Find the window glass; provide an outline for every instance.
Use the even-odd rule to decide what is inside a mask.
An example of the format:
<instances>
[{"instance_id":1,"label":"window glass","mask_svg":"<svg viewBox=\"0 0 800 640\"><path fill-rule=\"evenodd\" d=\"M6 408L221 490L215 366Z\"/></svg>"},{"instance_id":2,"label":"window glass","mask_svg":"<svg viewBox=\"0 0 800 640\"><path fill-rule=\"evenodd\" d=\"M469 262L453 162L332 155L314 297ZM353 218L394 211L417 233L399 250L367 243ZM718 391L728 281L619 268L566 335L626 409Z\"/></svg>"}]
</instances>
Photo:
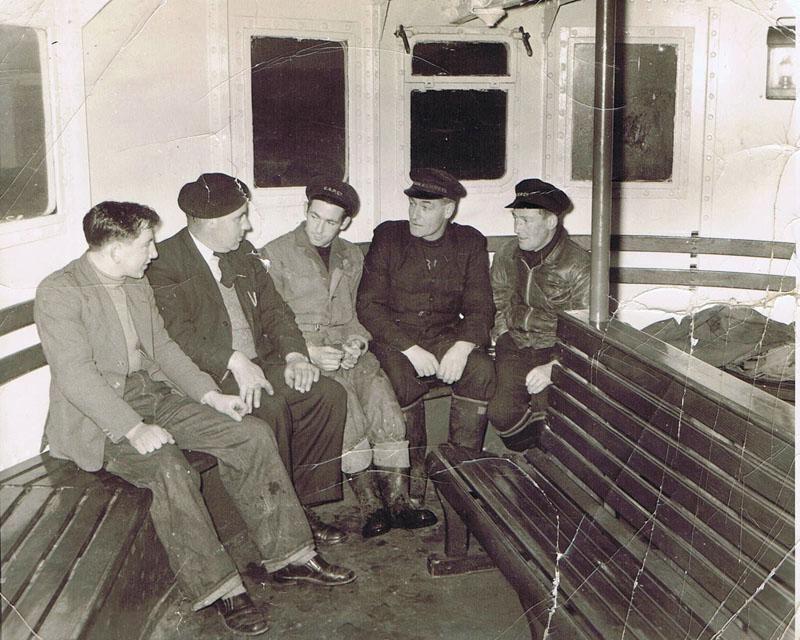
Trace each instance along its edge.
<instances>
[{"instance_id":1,"label":"window glass","mask_svg":"<svg viewBox=\"0 0 800 640\"><path fill-rule=\"evenodd\" d=\"M412 75L429 76L508 76L508 51L505 43L495 42L420 42L413 47Z\"/></svg>"},{"instance_id":2,"label":"window glass","mask_svg":"<svg viewBox=\"0 0 800 640\"><path fill-rule=\"evenodd\" d=\"M347 173L346 89L346 43L322 40L256 36L251 38L251 66L254 177L256 187L304 186L315 175L326 174L344 178Z\"/></svg>"},{"instance_id":3,"label":"window glass","mask_svg":"<svg viewBox=\"0 0 800 640\"><path fill-rule=\"evenodd\" d=\"M455 90L415 90L411 92L411 168L430 167L445 169L461 180L488 180L501 178L506 173L506 132L507 92L502 90L478 90L459 89Z\"/></svg>"},{"instance_id":4,"label":"window glass","mask_svg":"<svg viewBox=\"0 0 800 640\"><path fill-rule=\"evenodd\" d=\"M613 152L613 181L626 181L668 182L673 180L674 140L678 54L676 45L654 44L629 44L617 43L616 49L614 137ZM573 86L572 180L592 180L592 146L584 143L593 138L594 45L589 43L577 43L574 50Z\"/></svg>"},{"instance_id":5,"label":"window glass","mask_svg":"<svg viewBox=\"0 0 800 640\"><path fill-rule=\"evenodd\" d=\"M0 25L0 221L4 222L41 216L55 212L48 180L48 152L46 132L45 95L40 57L40 38L44 38L44 31L27 27Z\"/></svg>"}]
</instances>

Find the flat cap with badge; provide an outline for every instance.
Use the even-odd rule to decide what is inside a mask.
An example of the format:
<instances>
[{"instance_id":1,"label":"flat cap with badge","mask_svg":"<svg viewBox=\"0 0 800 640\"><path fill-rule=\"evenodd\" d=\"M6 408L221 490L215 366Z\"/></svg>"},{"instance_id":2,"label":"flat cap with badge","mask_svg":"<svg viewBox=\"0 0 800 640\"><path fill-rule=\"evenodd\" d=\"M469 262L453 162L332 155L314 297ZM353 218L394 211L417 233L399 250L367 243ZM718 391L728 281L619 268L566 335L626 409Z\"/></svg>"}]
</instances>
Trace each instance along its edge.
<instances>
[{"instance_id":1,"label":"flat cap with badge","mask_svg":"<svg viewBox=\"0 0 800 640\"><path fill-rule=\"evenodd\" d=\"M411 186L403 192L409 197L425 199L436 199L447 198L457 201L468 193L463 185L452 175L444 170L432 168L417 168L410 171Z\"/></svg>"},{"instance_id":2,"label":"flat cap with badge","mask_svg":"<svg viewBox=\"0 0 800 640\"><path fill-rule=\"evenodd\" d=\"M325 201L331 204L342 207L345 211L346 215L351 217L355 215L359 209L360 203L358 195L354 188L347 183L333 178L323 176L312 178L309 182L306 188L306 196L309 202L316 199Z\"/></svg>"},{"instance_id":3,"label":"flat cap with badge","mask_svg":"<svg viewBox=\"0 0 800 640\"><path fill-rule=\"evenodd\" d=\"M514 201L504 207L511 209L543 209L558 215L563 214L570 207L570 199L563 191L551 184L538 179L530 178L518 182L515 188L516 196Z\"/></svg>"},{"instance_id":4,"label":"flat cap with badge","mask_svg":"<svg viewBox=\"0 0 800 640\"><path fill-rule=\"evenodd\" d=\"M245 183L238 179L223 173L204 173L195 180L184 185L181 189L178 196L178 205L186 214L195 218L209 219L222 217L236 211L250 200L251 194L250 190Z\"/></svg>"}]
</instances>

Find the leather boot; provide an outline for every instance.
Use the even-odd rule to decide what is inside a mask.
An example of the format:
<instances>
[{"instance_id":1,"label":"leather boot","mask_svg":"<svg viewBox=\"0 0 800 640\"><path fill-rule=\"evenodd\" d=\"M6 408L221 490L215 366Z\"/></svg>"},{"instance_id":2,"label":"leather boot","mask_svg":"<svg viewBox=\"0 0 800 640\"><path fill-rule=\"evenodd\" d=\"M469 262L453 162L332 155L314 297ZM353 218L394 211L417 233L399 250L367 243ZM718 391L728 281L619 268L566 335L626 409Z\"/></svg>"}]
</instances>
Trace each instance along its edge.
<instances>
[{"instance_id":1,"label":"leather boot","mask_svg":"<svg viewBox=\"0 0 800 640\"><path fill-rule=\"evenodd\" d=\"M406 439L409 444L410 476L409 497L411 505L415 508L424 507L427 478L424 463L427 446L427 437L424 404L420 398L414 403L402 409L406 428Z\"/></svg>"},{"instance_id":2,"label":"leather boot","mask_svg":"<svg viewBox=\"0 0 800 640\"><path fill-rule=\"evenodd\" d=\"M437 518L434 513L426 509L416 509L411 506L408 498L409 468L376 467L384 502L391 518L391 525L397 528L416 529L430 526L437 523Z\"/></svg>"},{"instance_id":3,"label":"leather boot","mask_svg":"<svg viewBox=\"0 0 800 640\"><path fill-rule=\"evenodd\" d=\"M488 423L487 408L488 402L469 399L453 395L451 401L448 442L466 447L476 453L481 451Z\"/></svg>"},{"instance_id":4,"label":"leather boot","mask_svg":"<svg viewBox=\"0 0 800 640\"><path fill-rule=\"evenodd\" d=\"M376 473L367 470L352 474L346 473L345 476L358 501L363 523L362 530L362 538L376 537L387 532L391 529L390 517L383 504L377 484Z\"/></svg>"}]
</instances>

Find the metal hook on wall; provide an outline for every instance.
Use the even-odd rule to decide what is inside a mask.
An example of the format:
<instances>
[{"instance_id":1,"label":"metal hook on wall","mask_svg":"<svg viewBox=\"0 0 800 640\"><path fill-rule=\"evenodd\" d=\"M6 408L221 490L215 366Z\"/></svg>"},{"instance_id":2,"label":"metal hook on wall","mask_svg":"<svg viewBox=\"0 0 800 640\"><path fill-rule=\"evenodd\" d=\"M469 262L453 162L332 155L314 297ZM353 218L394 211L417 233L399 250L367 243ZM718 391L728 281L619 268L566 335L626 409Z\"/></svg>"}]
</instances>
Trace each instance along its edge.
<instances>
[{"instance_id":1,"label":"metal hook on wall","mask_svg":"<svg viewBox=\"0 0 800 640\"><path fill-rule=\"evenodd\" d=\"M402 39L404 46L405 51L407 54L410 53L410 47L407 35L404 26L401 24L395 32L394 35Z\"/></svg>"}]
</instances>

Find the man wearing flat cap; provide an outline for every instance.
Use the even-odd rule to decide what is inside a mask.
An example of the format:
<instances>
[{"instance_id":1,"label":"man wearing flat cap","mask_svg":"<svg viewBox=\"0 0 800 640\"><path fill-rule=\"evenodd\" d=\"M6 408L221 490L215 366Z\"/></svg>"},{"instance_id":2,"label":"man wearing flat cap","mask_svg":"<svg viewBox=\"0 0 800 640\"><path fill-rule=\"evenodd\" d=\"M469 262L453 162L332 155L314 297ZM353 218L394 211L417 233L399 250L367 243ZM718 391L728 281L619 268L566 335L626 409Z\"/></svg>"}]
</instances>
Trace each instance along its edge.
<instances>
[{"instance_id":1,"label":"man wearing flat cap","mask_svg":"<svg viewBox=\"0 0 800 640\"><path fill-rule=\"evenodd\" d=\"M343 539L344 532L321 521L309 506L342 498L340 460L347 407L345 389L329 378L319 378L319 368L310 362L304 339L291 310L280 296L252 244L243 238L251 228L248 218L249 189L242 181L222 173L207 173L182 187L177 203L187 216L187 227L158 245L160 257L151 264L148 275L168 332L201 369L209 373L225 392L238 394L250 409L274 429L279 451L318 542L335 543Z\"/></svg>"},{"instance_id":2,"label":"man wearing flat cap","mask_svg":"<svg viewBox=\"0 0 800 640\"><path fill-rule=\"evenodd\" d=\"M509 241L494 256L491 271L491 279L497 311L492 335L496 342L497 391L489 404L489 418L508 448L521 451L533 446L543 425L546 406L546 388L549 384L553 363L558 311L588 308L590 283L590 259L588 253L572 241L562 224L562 219L571 204L567 195L555 186L537 179L526 179L516 184L516 197L506 208L512 209L516 238Z\"/></svg>"},{"instance_id":3,"label":"man wearing flat cap","mask_svg":"<svg viewBox=\"0 0 800 640\"><path fill-rule=\"evenodd\" d=\"M311 180L306 189L307 202L305 220L294 230L268 243L260 252L269 263L269 272L278 291L293 311L304 337L311 360L321 371L341 384L348 393L348 413L344 437L342 468L358 500L362 516L362 536L368 538L383 534L393 527L415 529L436 524L433 512L411 508L408 494L409 454L403 417L390 383L375 357L368 349L371 336L356 317L355 302L364 262L363 254L356 246L340 237L358 211L360 199L352 186L335 178L319 177Z\"/></svg>"},{"instance_id":4,"label":"man wearing flat cap","mask_svg":"<svg viewBox=\"0 0 800 640\"><path fill-rule=\"evenodd\" d=\"M454 176L440 169L413 169L410 174L412 185L405 192L409 199L409 221L387 221L377 227L365 262L357 303L358 318L373 337L371 348L390 380L404 414L412 456L412 497L420 505L424 499L425 478L422 463L425 452L425 418L422 398L432 384L443 383L453 386L448 441L476 450L481 450L487 424L486 407L495 387L494 364L485 351L494 314L489 276L486 238L475 229L451 221L466 190Z\"/></svg>"}]
</instances>

